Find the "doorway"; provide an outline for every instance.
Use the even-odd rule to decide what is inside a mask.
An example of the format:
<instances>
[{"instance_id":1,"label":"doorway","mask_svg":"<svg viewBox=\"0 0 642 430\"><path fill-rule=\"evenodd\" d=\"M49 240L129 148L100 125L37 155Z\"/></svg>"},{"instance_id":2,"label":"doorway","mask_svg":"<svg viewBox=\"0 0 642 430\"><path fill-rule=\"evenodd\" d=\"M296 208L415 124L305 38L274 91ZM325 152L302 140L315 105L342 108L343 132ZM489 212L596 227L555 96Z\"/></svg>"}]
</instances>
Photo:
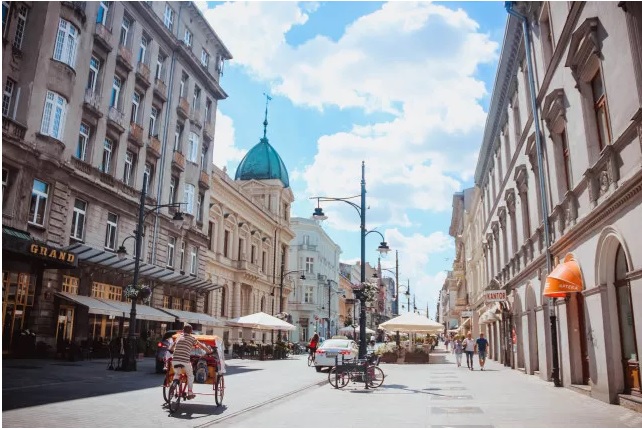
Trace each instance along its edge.
<instances>
[{"instance_id":1,"label":"doorway","mask_svg":"<svg viewBox=\"0 0 642 430\"><path fill-rule=\"evenodd\" d=\"M22 330L26 328L25 323L28 309L32 307L34 302L36 276L25 273L20 273L3 271L3 336L2 340L3 346L3 352L9 352L13 341Z\"/></svg>"},{"instance_id":2,"label":"doorway","mask_svg":"<svg viewBox=\"0 0 642 430\"><path fill-rule=\"evenodd\" d=\"M615 286L617 302L617 312L622 359L622 366L624 374L625 394L635 394L640 395L640 377L639 360L637 352L637 348L630 283L626 277L628 270L628 266L623 247L619 244L616 254L614 287Z\"/></svg>"}]
</instances>

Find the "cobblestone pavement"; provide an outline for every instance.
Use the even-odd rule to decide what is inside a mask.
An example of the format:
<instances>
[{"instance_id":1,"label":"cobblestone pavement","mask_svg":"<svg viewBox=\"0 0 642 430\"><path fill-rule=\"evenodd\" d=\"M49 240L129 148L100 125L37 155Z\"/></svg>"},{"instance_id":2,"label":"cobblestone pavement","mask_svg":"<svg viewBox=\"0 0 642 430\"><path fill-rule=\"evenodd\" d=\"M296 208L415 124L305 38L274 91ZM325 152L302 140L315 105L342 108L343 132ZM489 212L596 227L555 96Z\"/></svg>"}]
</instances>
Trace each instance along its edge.
<instances>
[{"instance_id":1,"label":"cobblestone pavement","mask_svg":"<svg viewBox=\"0 0 642 430\"><path fill-rule=\"evenodd\" d=\"M564 388L559 388L534 376L528 376L497 363L488 361L484 372L480 371L477 361L473 372L464 366L457 368L452 354L437 350L431 357L432 365L411 365L381 364L387 378L379 389L365 391L363 384L354 384L338 390L328 385L304 391L295 397L258 410L254 413L220 420L216 426L235 427L396 427L563 427L642 427L642 415L620 406L607 404Z\"/></svg>"},{"instance_id":2,"label":"cobblestone pavement","mask_svg":"<svg viewBox=\"0 0 642 430\"><path fill-rule=\"evenodd\" d=\"M285 360L269 361L241 360L237 359L227 361L226 389L223 407L216 407L212 395L200 395L194 400L182 403L179 412L171 416L164 406L162 390L163 375L154 374L154 359L148 358L139 361L137 372L119 372L106 370L108 362L104 360L87 361L74 363L48 360L3 360L3 404L2 427L193 427L205 425L220 417L231 416L256 407L261 404L324 382L327 378L326 374L320 374L308 367L305 354ZM211 387L195 383L195 393L211 393Z\"/></svg>"}]
</instances>

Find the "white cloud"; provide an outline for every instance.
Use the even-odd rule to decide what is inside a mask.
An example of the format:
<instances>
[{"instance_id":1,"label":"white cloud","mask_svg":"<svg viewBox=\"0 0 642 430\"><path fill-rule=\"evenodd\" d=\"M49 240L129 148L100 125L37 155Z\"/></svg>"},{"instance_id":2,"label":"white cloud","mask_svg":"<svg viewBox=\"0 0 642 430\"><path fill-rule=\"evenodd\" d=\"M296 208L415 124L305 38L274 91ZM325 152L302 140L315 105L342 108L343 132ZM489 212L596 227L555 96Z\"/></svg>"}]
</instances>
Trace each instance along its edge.
<instances>
[{"instance_id":1,"label":"white cloud","mask_svg":"<svg viewBox=\"0 0 642 430\"><path fill-rule=\"evenodd\" d=\"M234 176L234 171L229 170L237 166L247 151L239 149L234 145L235 141L235 131L233 121L231 118L225 115L219 110L217 110L216 123L213 153L213 161L216 166L220 168L227 168L230 176Z\"/></svg>"}]
</instances>

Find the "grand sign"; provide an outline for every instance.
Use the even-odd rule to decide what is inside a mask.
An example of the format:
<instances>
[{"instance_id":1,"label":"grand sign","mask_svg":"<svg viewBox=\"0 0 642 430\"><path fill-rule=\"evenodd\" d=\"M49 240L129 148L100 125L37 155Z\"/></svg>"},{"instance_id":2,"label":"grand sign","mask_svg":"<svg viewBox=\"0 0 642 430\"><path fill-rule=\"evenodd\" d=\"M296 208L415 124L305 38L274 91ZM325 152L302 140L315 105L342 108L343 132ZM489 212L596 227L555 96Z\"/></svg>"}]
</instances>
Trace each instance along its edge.
<instances>
[{"instance_id":1,"label":"grand sign","mask_svg":"<svg viewBox=\"0 0 642 430\"><path fill-rule=\"evenodd\" d=\"M485 301L488 302L494 302L505 301L507 300L507 296L506 291L502 290L493 290L491 291L486 291L485 294Z\"/></svg>"},{"instance_id":2,"label":"grand sign","mask_svg":"<svg viewBox=\"0 0 642 430\"><path fill-rule=\"evenodd\" d=\"M29 250L32 255L49 260L54 260L71 264L75 264L76 256L74 253L68 252L58 249L34 243L33 242L30 246Z\"/></svg>"}]
</instances>

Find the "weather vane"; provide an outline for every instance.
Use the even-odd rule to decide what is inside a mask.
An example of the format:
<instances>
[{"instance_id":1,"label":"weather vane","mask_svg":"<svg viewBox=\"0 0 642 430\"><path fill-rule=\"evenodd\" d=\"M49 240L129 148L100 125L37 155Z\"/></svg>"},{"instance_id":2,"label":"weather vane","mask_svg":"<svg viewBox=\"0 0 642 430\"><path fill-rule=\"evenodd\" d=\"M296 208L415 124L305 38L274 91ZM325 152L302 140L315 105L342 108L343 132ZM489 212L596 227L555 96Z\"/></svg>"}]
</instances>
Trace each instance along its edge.
<instances>
[{"instance_id":1,"label":"weather vane","mask_svg":"<svg viewBox=\"0 0 642 430\"><path fill-rule=\"evenodd\" d=\"M271 99L273 98L266 93L263 93L263 94L266 98L265 118L263 123L264 127L264 139L266 139L266 132L268 123L267 119L268 113L268 107L269 101L273 100Z\"/></svg>"}]
</instances>

